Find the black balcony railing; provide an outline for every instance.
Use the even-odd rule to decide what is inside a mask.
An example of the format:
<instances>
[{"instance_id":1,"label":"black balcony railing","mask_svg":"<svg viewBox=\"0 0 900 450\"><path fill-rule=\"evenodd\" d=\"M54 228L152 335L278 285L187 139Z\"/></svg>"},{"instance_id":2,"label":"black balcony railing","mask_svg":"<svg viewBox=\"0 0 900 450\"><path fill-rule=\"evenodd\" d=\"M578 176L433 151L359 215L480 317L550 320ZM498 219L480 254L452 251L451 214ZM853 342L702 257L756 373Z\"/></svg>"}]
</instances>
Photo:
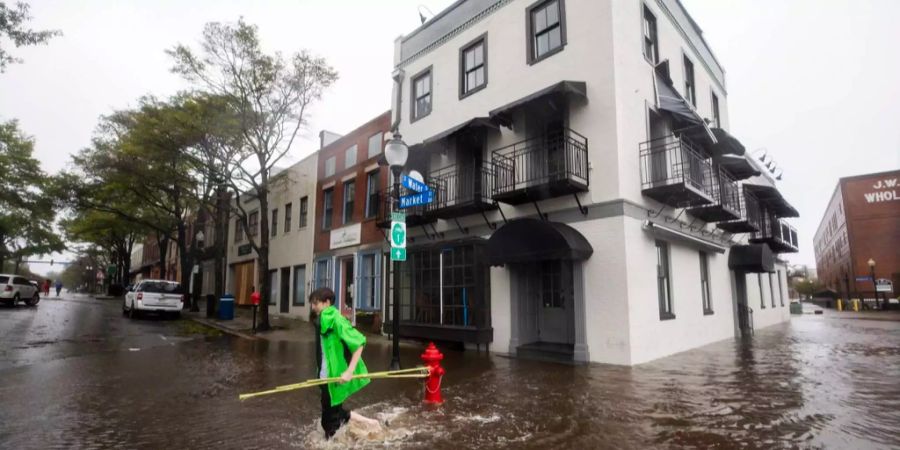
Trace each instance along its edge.
<instances>
[{"instance_id":1,"label":"black balcony railing","mask_svg":"<svg viewBox=\"0 0 900 450\"><path fill-rule=\"evenodd\" d=\"M720 167L715 167L713 172L715 176L710 179L708 185L708 190L712 199L712 203L692 208L687 211L698 219L708 222L720 222L741 219L740 190L736 181Z\"/></svg>"},{"instance_id":2,"label":"black balcony railing","mask_svg":"<svg viewBox=\"0 0 900 450\"><path fill-rule=\"evenodd\" d=\"M796 229L785 221L776 217L773 212L763 207L760 210L760 227L759 231L753 233L749 241L752 243L765 243L769 245L773 252L780 253L794 253L799 251L797 239L797 234Z\"/></svg>"},{"instance_id":3,"label":"black balcony railing","mask_svg":"<svg viewBox=\"0 0 900 450\"><path fill-rule=\"evenodd\" d=\"M642 193L647 196L667 205L678 207L698 206L713 203L711 190L713 174L711 163L686 138L670 135L641 143L639 147L641 171Z\"/></svg>"},{"instance_id":4,"label":"black balcony railing","mask_svg":"<svg viewBox=\"0 0 900 450\"><path fill-rule=\"evenodd\" d=\"M738 189L739 210L739 218L735 220L722 222L717 223L717 227L731 233L752 233L761 229L759 204L755 196L743 189Z\"/></svg>"},{"instance_id":5,"label":"black balcony railing","mask_svg":"<svg viewBox=\"0 0 900 450\"><path fill-rule=\"evenodd\" d=\"M491 194L493 190L494 175L490 167L472 163L471 164L453 165L429 173L429 183L434 186L435 196L433 203L428 207L427 213L435 217L446 219L467 215L493 209L497 207L491 198Z\"/></svg>"},{"instance_id":6,"label":"black balcony railing","mask_svg":"<svg viewBox=\"0 0 900 450\"><path fill-rule=\"evenodd\" d=\"M494 150L492 154L492 165L495 178L493 186L493 198L504 203L517 204L574 193L586 191L589 185L588 164L588 139L567 127L559 131L531 138Z\"/></svg>"},{"instance_id":7,"label":"black balcony railing","mask_svg":"<svg viewBox=\"0 0 900 450\"><path fill-rule=\"evenodd\" d=\"M393 188L380 191L377 193L378 201L378 210L376 216L376 225L382 228L389 228L391 221L391 213L396 200L396 195L393 195ZM428 205L421 205L398 210L406 213L406 222L408 226L416 226L434 222L435 218L427 214ZM412 194L403 188L400 188L400 196Z\"/></svg>"}]
</instances>

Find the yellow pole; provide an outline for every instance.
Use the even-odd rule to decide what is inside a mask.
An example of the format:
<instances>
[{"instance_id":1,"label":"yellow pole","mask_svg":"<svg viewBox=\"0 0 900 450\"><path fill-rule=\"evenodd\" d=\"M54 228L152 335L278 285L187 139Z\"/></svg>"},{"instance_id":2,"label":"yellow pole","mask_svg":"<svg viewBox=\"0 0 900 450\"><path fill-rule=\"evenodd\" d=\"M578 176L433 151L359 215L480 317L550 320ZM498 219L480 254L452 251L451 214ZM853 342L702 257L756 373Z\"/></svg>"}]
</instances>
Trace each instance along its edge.
<instances>
[{"instance_id":1,"label":"yellow pole","mask_svg":"<svg viewBox=\"0 0 900 450\"><path fill-rule=\"evenodd\" d=\"M839 297L836 301L836 305L837 311L841 311L843 310L842 305L842 301Z\"/></svg>"},{"instance_id":2,"label":"yellow pole","mask_svg":"<svg viewBox=\"0 0 900 450\"><path fill-rule=\"evenodd\" d=\"M341 377L334 377L323 379L311 379L303 382L279 386L269 390L239 395L239 400L244 400L249 398L283 392L321 385L341 381ZM350 379L366 378L373 379L402 378L425 378L430 374L430 368L421 367L391 371L385 371L354 375Z\"/></svg>"}]
</instances>

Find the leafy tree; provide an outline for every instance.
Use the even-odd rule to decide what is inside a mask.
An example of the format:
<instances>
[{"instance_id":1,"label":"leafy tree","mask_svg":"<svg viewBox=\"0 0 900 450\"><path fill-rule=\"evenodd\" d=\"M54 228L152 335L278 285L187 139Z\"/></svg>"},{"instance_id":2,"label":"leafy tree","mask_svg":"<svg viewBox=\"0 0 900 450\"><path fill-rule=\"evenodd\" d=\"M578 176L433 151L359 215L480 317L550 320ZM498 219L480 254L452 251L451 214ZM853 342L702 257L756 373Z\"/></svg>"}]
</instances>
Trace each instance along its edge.
<instances>
[{"instance_id":1,"label":"leafy tree","mask_svg":"<svg viewBox=\"0 0 900 450\"><path fill-rule=\"evenodd\" d=\"M261 48L257 27L240 20L235 24L212 22L204 26L200 52L179 44L167 52L174 60L173 72L180 74L199 89L226 102L236 118L240 139L221 151L210 154L217 161L234 199L255 198L259 203L260 228L257 234L251 234L248 225L249 213L240 200L232 202L233 212L239 217L248 241L257 254L258 285L262 297L260 329L269 329L268 305L271 292L268 273L269 240L268 197L273 167L289 152L302 127L306 124L307 110L337 78L337 72L321 58L317 58L304 51L293 54L286 61L280 53L268 54Z\"/></svg>"},{"instance_id":2,"label":"leafy tree","mask_svg":"<svg viewBox=\"0 0 900 450\"><path fill-rule=\"evenodd\" d=\"M815 293L819 292L825 288L823 284L815 279L811 279L806 278L802 279L796 279L793 284L794 288L801 296L805 296L807 298L811 298Z\"/></svg>"},{"instance_id":3,"label":"leafy tree","mask_svg":"<svg viewBox=\"0 0 900 450\"><path fill-rule=\"evenodd\" d=\"M140 226L126 220L115 214L93 210L75 210L74 214L70 217L61 221L61 225L66 234L67 241L88 243L101 248L110 256L117 269L116 276L109 282L121 285L127 284L131 261L131 254L134 244L138 238L142 237L146 231L145 227Z\"/></svg>"},{"instance_id":4,"label":"leafy tree","mask_svg":"<svg viewBox=\"0 0 900 450\"><path fill-rule=\"evenodd\" d=\"M43 44L47 43L51 37L62 35L61 31L55 30L34 31L25 27L26 23L32 18L29 12L30 6L22 2L17 2L13 5L0 0L0 73L4 73L7 65L21 62L21 59L12 56L7 49L10 43L16 47Z\"/></svg>"}]
</instances>

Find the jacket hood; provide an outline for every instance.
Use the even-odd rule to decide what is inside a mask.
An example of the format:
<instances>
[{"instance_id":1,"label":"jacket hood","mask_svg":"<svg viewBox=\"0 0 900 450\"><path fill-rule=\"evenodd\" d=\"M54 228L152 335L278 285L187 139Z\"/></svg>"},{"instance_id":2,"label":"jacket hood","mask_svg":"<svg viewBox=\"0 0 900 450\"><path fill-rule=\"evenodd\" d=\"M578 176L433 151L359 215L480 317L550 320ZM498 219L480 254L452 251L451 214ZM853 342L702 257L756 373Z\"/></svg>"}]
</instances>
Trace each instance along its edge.
<instances>
[{"instance_id":1,"label":"jacket hood","mask_svg":"<svg viewBox=\"0 0 900 450\"><path fill-rule=\"evenodd\" d=\"M320 314L319 320L320 326L320 333L325 334L329 330L333 328L335 321L340 315L337 309L333 306L327 306Z\"/></svg>"}]
</instances>

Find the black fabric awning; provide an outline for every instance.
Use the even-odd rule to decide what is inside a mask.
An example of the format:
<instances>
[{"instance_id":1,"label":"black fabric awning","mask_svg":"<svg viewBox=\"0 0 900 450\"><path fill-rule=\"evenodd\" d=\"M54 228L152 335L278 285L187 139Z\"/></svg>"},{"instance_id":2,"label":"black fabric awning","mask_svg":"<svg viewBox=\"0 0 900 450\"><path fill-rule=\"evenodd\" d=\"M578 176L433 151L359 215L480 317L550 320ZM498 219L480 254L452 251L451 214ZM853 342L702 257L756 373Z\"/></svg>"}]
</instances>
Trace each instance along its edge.
<instances>
[{"instance_id":1,"label":"black fabric awning","mask_svg":"<svg viewBox=\"0 0 900 450\"><path fill-rule=\"evenodd\" d=\"M699 142L706 142L710 144L716 144L717 140L705 121L690 104L674 87L668 73L668 61L664 61L656 66L654 73L656 100L656 107L671 114L679 121L687 124L687 127L682 128L682 132Z\"/></svg>"},{"instance_id":2,"label":"black fabric awning","mask_svg":"<svg viewBox=\"0 0 900 450\"><path fill-rule=\"evenodd\" d=\"M493 117L508 113L517 108L538 99L551 94L560 94L583 98L587 98L586 91L586 83L582 81L561 81L548 87L542 89L520 99L490 111L488 116Z\"/></svg>"},{"instance_id":3,"label":"black fabric awning","mask_svg":"<svg viewBox=\"0 0 900 450\"><path fill-rule=\"evenodd\" d=\"M799 217L799 212L791 205L784 198L780 192L774 187L766 185L761 185L744 183L744 188L758 199L760 203L763 203L772 210L776 217Z\"/></svg>"},{"instance_id":4,"label":"black fabric awning","mask_svg":"<svg viewBox=\"0 0 900 450\"><path fill-rule=\"evenodd\" d=\"M436 142L448 137L461 130L469 128L489 128L496 129L499 127L488 117L476 117L442 132L423 141L423 144L428 144Z\"/></svg>"},{"instance_id":5,"label":"black fabric awning","mask_svg":"<svg viewBox=\"0 0 900 450\"><path fill-rule=\"evenodd\" d=\"M719 154L723 155L727 154L731 154L740 156L746 153L745 147L733 136L723 129L714 127L710 129L718 142L711 146L711 151L715 154Z\"/></svg>"},{"instance_id":6,"label":"black fabric awning","mask_svg":"<svg viewBox=\"0 0 900 450\"><path fill-rule=\"evenodd\" d=\"M544 221L536 219L526 218L511 221L494 232L488 241L487 251L490 264L494 266L512 263L521 263L548 260L584 260L590 257L593 252L593 248L583 235L568 225L561 223Z\"/></svg>"},{"instance_id":7,"label":"black fabric awning","mask_svg":"<svg viewBox=\"0 0 900 450\"><path fill-rule=\"evenodd\" d=\"M727 154L728 155L714 156L713 161L718 164L737 180L742 180L760 175L760 173L744 156L740 156Z\"/></svg>"},{"instance_id":8,"label":"black fabric awning","mask_svg":"<svg viewBox=\"0 0 900 450\"><path fill-rule=\"evenodd\" d=\"M728 260L729 269L737 272L756 273L775 272L775 256L767 244L750 244L748 245L738 245L731 247L731 249Z\"/></svg>"}]
</instances>

